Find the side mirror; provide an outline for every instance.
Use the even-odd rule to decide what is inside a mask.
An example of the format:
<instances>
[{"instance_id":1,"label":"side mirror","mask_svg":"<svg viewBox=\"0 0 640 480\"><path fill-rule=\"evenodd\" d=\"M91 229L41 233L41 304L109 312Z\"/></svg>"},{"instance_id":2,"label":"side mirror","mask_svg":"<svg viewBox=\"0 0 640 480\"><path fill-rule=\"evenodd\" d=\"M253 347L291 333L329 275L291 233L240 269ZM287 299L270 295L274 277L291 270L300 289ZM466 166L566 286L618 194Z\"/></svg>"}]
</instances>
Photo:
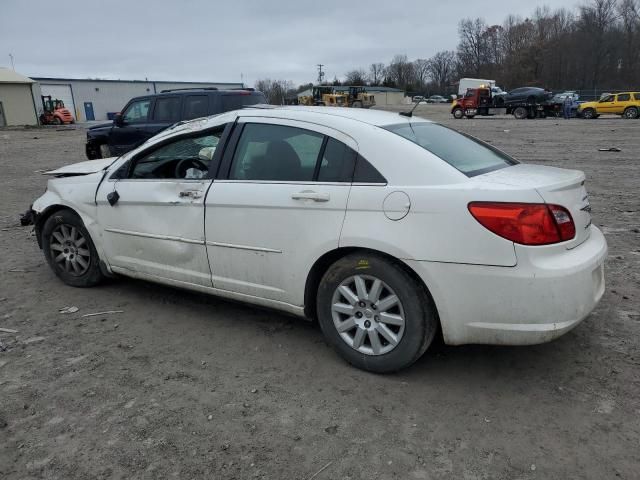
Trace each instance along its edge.
<instances>
[{"instance_id":1,"label":"side mirror","mask_svg":"<svg viewBox=\"0 0 640 480\"><path fill-rule=\"evenodd\" d=\"M124 125L125 123L123 118L121 114L119 113L114 116L113 124L119 127L125 126Z\"/></svg>"}]
</instances>

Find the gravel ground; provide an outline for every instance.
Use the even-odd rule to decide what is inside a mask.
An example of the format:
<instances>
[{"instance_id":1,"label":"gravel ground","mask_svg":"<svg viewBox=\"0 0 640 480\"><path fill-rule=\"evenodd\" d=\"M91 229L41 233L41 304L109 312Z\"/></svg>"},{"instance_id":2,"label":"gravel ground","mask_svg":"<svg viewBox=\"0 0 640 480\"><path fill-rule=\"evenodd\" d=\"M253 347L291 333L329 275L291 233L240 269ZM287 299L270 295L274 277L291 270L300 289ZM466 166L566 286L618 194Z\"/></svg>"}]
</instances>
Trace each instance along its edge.
<instances>
[{"instance_id":1,"label":"gravel ground","mask_svg":"<svg viewBox=\"0 0 640 480\"><path fill-rule=\"evenodd\" d=\"M112 479L199 478L348 479L637 479L640 474L640 255L639 180L640 122L610 117L592 121L516 120L506 117L453 121L446 106L420 106L417 113L478 136L524 161L585 170L595 223L603 228L611 250L606 266L607 291L595 312L573 331L551 344L530 347L434 346L417 364L399 374L381 376L361 372L347 365L325 344L318 327L286 316L205 296L126 279L115 280L88 291L64 286L49 270L29 228L19 227L17 217L45 188L45 179L37 171L83 160L84 134L81 128L0 129L0 327L19 331L0 335L0 479ZM82 318L82 314L121 309L124 313ZM619 146L623 152L598 152L599 147ZM60 308L77 305L77 313L60 314Z\"/></svg>"}]
</instances>

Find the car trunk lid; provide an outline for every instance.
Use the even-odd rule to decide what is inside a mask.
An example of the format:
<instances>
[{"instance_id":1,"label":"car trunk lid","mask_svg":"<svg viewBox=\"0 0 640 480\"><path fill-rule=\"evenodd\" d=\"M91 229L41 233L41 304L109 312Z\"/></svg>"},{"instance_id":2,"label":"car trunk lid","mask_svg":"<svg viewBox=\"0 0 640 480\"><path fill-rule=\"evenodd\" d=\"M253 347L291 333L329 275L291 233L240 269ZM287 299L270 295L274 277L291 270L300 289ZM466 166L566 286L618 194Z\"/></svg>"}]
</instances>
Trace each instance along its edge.
<instances>
[{"instance_id":1,"label":"car trunk lid","mask_svg":"<svg viewBox=\"0 0 640 480\"><path fill-rule=\"evenodd\" d=\"M535 189L546 203L560 205L569 210L575 224L576 236L567 243L567 249L573 248L588 239L591 225L591 210L585 186L585 176L583 172L579 171L539 165L519 164L479 176L474 179L487 183L492 183L517 187Z\"/></svg>"}]
</instances>

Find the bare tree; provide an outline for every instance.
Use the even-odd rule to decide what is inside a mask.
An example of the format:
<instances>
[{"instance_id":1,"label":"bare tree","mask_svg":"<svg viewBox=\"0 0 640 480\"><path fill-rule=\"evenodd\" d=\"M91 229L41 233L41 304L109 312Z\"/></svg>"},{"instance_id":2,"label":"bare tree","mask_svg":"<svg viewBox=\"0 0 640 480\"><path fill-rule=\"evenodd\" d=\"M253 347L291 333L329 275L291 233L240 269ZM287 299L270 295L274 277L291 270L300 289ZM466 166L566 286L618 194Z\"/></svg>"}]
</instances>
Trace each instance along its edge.
<instances>
[{"instance_id":1,"label":"bare tree","mask_svg":"<svg viewBox=\"0 0 640 480\"><path fill-rule=\"evenodd\" d=\"M442 51L437 53L428 60L428 73L430 78L440 91L443 92L450 83L452 83L456 67L456 54L452 51Z\"/></svg>"},{"instance_id":2,"label":"bare tree","mask_svg":"<svg viewBox=\"0 0 640 480\"><path fill-rule=\"evenodd\" d=\"M463 74L471 74L475 76L480 76L482 68L487 62L489 56L487 43L485 34L487 27L483 19L465 19L460 21L458 29L459 37L458 54L459 64Z\"/></svg>"},{"instance_id":3,"label":"bare tree","mask_svg":"<svg viewBox=\"0 0 640 480\"><path fill-rule=\"evenodd\" d=\"M415 81L415 72L413 63L409 61L407 55L396 55L386 69L386 78L390 84L392 83L399 88L406 90L410 90L414 87Z\"/></svg>"},{"instance_id":4,"label":"bare tree","mask_svg":"<svg viewBox=\"0 0 640 480\"><path fill-rule=\"evenodd\" d=\"M429 77L429 61L425 59L417 59L413 62L413 66L415 81L416 85L415 86L418 90L423 91L428 81Z\"/></svg>"},{"instance_id":5,"label":"bare tree","mask_svg":"<svg viewBox=\"0 0 640 480\"><path fill-rule=\"evenodd\" d=\"M361 86L366 85L367 77L366 72L362 69L355 69L350 71L345 74L345 79L344 83L347 85Z\"/></svg>"},{"instance_id":6,"label":"bare tree","mask_svg":"<svg viewBox=\"0 0 640 480\"><path fill-rule=\"evenodd\" d=\"M369 72L369 79L370 85L378 86L383 80L385 76L386 67L385 67L384 63L374 63L370 65Z\"/></svg>"},{"instance_id":7,"label":"bare tree","mask_svg":"<svg viewBox=\"0 0 640 480\"><path fill-rule=\"evenodd\" d=\"M293 82L284 80L261 79L255 82L255 89L264 93L267 100L270 104L279 105L285 104L286 97L289 92L296 91Z\"/></svg>"}]
</instances>

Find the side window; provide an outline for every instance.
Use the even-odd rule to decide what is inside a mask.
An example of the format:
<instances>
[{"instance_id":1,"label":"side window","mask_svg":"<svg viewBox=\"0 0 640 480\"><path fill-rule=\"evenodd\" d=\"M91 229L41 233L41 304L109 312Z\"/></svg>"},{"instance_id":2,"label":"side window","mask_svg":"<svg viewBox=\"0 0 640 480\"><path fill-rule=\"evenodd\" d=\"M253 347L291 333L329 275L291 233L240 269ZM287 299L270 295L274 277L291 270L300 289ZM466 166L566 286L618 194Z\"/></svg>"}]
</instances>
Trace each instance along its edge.
<instances>
[{"instance_id":1,"label":"side window","mask_svg":"<svg viewBox=\"0 0 640 480\"><path fill-rule=\"evenodd\" d=\"M379 171L364 158L358 154L353 180L354 183L364 183L383 184L387 184L387 180L381 175Z\"/></svg>"},{"instance_id":2,"label":"side window","mask_svg":"<svg viewBox=\"0 0 640 480\"><path fill-rule=\"evenodd\" d=\"M147 99L133 102L128 106L122 116L124 123L138 123L147 121L150 103L150 100Z\"/></svg>"},{"instance_id":3,"label":"side window","mask_svg":"<svg viewBox=\"0 0 640 480\"><path fill-rule=\"evenodd\" d=\"M314 174L315 168L323 140L323 135L308 130L287 126L264 124L249 124L245 125L238 143L232 164L229 178L239 180L305 181L312 181Z\"/></svg>"},{"instance_id":4,"label":"side window","mask_svg":"<svg viewBox=\"0 0 640 480\"><path fill-rule=\"evenodd\" d=\"M197 136L193 136L186 138L181 138L157 148L151 152L135 159L129 175L130 179L198 179L206 177L209 169L216 169L211 163L223 129L218 130Z\"/></svg>"},{"instance_id":5,"label":"side window","mask_svg":"<svg viewBox=\"0 0 640 480\"><path fill-rule=\"evenodd\" d=\"M183 119L186 120L207 116L209 110L208 105L209 97L206 95L190 95L185 98L184 110L184 114Z\"/></svg>"},{"instance_id":6,"label":"side window","mask_svg":"<svg viewBox=\"0 0 640 480\"><path fill-rule=\"evenodd\" d=\"M636 101L640 101L640 93L637 92L633 94Z\"/></svg>"},{"instance_id":7,"label":"side window","mask_svg":"<svg viewBox=\"0 0 640 480\"><path fill-rule=\"evenodd\" d=\"M321 182L351 182L358 153L341 142L329 137L326 145L319 169L317 180Z\"/></svg>"},{"instance_id":8,"label":"side window","mask_svg":"<svg viewBox=\"0 0 640 480\"><path fill-rule=\"evenodd\" d=\"M615 95L610 95L599 101L602 103L609 102L613 102L615 97L613 96Z\"/></svg>"},{"instance_id":9,"label":"side window","mask_svg":"<svg viewBox=\"0 0 640 480\"><path fill-rule=\"evenodd\" d=\"M163 122L176 122L180 120L181 97L159 97L156 99L153 117L154 121Z\"/></svg>"},{"instance_id":10,"label":"side window","mask_svg":"<svg viewBox=\"0 0 640 480\"><path fill-rule=\"evenodd\" d=\"M617 101L620 102L629 101L630 99L630 94L628 93L623 93L625 94L621 94L617 95Z\"/></svg>"}]
</instances>

